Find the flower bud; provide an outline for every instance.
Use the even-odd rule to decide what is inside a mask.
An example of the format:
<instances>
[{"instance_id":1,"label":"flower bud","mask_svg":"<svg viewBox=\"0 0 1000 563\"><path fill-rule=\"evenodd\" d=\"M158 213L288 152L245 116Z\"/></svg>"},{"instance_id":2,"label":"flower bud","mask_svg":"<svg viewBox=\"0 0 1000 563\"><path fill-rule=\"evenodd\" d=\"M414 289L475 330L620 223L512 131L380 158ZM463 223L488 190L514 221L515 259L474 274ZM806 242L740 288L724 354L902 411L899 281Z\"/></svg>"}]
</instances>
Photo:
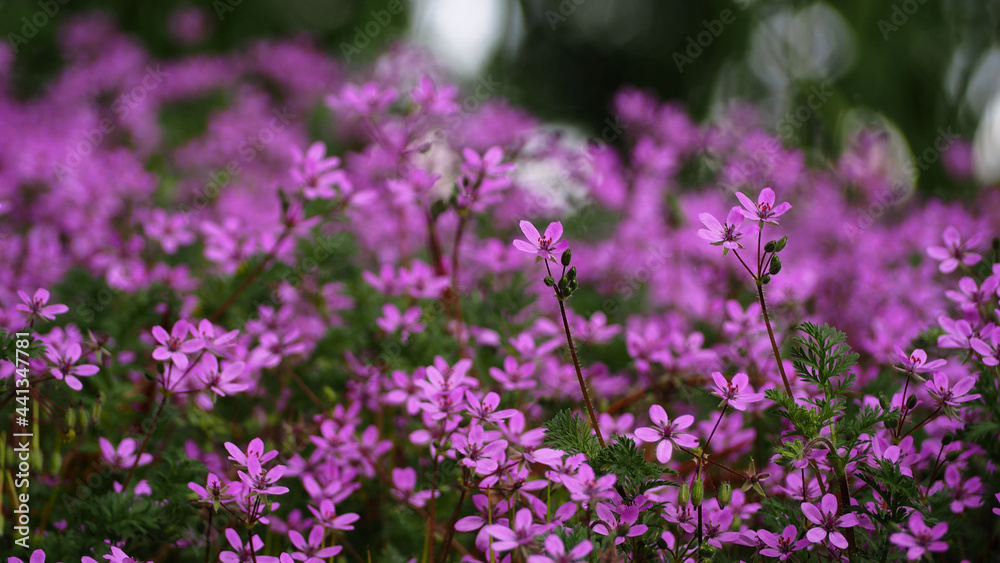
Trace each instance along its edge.
<instances>
[{"instance_id":1,"label":"flower bud","mask_svg":"<svg viewBox=\"0 0 1000 563\"><path fill-rule=\"evenodd\" d=\"M771 261L769 269L769 275L777 275L780 271L782 266L780 258L778 256L774 256Z\"/></svg>"},{"instance_id":2,"label":"flower bud","mask_svg":"<svg viewBox=\"0 0 1000 563\"><path fill-rule=\"evenodd\" d=\"M99 423L102 412L101 399L99 398L95 402L92 408L91 415L91 420L92 424L96 425Z\"/></svg>"},{"instance_id":3,"label":"flower bud","mask_svg":"<svg viewBox=\"0 0 1000 563\"><path fill-rule=\"evenodd\" d=\"M717 495L717 499L720 505L720 507L724 507L731 502L732 498L732 487L728 481L727 482L723 482L718 491Z\"/></svg>"},{"instance_id":4,"label":"flower bud","mask_svg":"<svg viewBox=\"0 0 1000 563\"><path fill-rule=\"evenodd\" d=\"M700 478L694 482L691 493L691 501L694 506L700 506L703 500L704 494L704 483Z\"/></svg>"},{"instance_id":5,"label":"flower bud","mask_svg":"<svg viewBox=\"0 0 1000 563\"><path fill-rule=\"evenodd\" d=\"M768 253L775 252L777 241L772 240L772 241L767 242L764 247L764 251Z\"/></svg>"},{"instance_id":6,"label":"flower bud","mask_svg":"<svg viewBox=\"0 0 1000 563\"><path fill-rule=\"evenodd\" d=\"M686 482L681 485L680 490L678 496L678 504L682 506L689 504L691 496L691 488Z\"/></svg>"},{"instance_id":7,"label":"flower bud","mask_svg":"<svg viewBox=\"0 0 1000 563\"><path fill-rule=\"evenodd\" d=\"M775 252L779 252L784 249L787 243L788 237L784 236L776 242L775 251Z\"/></svg>"},{"instance_id":8,"label":"flower bud","mask_svg":"<svg viewBox=\"0 0 1000 563\"><path fill-rule=\"evenodd\" d=\"M947 462L953 462L958 458L960 454L959 450L949 452L945 457L945 458Z\"/></svg>"},{"instance_id":9,"label":"flower bud","mask_svg":"<svg viewBox=\"0 0 1000 563\"><path fill-rule=\"evenodd\" d=\"M571 281L575 280L577 276L577 271L575 267L571 267L567 273L567 278Z\"/></svg>"},{"instance_id":10,"label":"flower bud","mask_svg":"<svg viewBox=\"0 0 1000 563\"><path fill-rule=\"evenodd\" d=\"M771 280L771 276L769 275L764 275L762 278L761 283L765 285L769 283Z\"/></svg>"},{"instance_id":11,"label":"flower bud","mask_svg":"<svg viewBox=\"0 0 1000 563\"><path fill-rule=\"evenodd\" d=\"M75 428L77 420L77 412L75 408L71 407L67 409L65 421L68 428L71 429Z\"/></svg>"},{"instance_id":12,"label":"flower bud","mask_svg":"<svg viewBox=\"0 0 1000 563\"><path fill-rule=\"evenodd\" d=\"M917 400L917 399L916 395L910 395L907 399L906 404L906 408L908 409L912 409L916 406Z\"/></svg>"},{"instance_id":13,"label":"flower bud","mask_svg":"<svg viewBox=\"0 0 1000 563\"><path fill-rule=\"evenodd\" d=\"M567 248L561 256L561 264L564 266L570 266L572 256L571 249Z\"/></svg>"},{"instance_id":14,"label":"flower bud","mask_svg":"<svg viewBox=\"0 0 1000 563\"><path fill-rule=\"evenodd\" d=\"M576 279L571 279L568 285L569 292L570 294L574 292L575 292L579 285Z\"/></svg>"},{"instance_id":15,"label":"flower bud","mask_svg":"<svg viewBox=\"0 0 1000 563\"><path fill-rule=\"evenodd\" d=\"M554 278L551 276L546 276L543 281L544 281L545 285L549 287L553 287L555 284Z\"/></svg>"},{"instance_id":16,"label":"flower bud","mask_svg":"<svg viewBox=\"0 0 1000 563\"><path fill-rule=\"evenodd\" d=\"M878 397L878 401L880 406L883 410L887 410L889 409L887 400L886 400L884 396L880 395Z\"/></svg>"},{"instance_id":17,"label":"flower bud","mask_svg":"<svg viewBox=\"0 0 1000 563\"><path fill-rule=\"evenodd\" d=\"M954 435L951 433L946 433L942 439L942 445L946 446L951 444L954 440Z\"/></svg>"}]
</instances>

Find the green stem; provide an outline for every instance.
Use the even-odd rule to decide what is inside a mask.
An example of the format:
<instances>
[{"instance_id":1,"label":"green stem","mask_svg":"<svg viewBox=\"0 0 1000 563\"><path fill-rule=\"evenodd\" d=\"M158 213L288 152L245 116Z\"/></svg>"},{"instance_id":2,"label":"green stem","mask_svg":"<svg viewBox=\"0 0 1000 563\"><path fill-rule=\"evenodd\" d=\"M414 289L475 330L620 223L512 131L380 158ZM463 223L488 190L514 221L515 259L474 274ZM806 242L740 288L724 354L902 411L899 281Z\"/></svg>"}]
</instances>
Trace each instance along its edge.
<instances>
[{"instance_id":1,"label":"green stem","mask_svg":"<svg viewBox=\"0 0 1000 563\"><path fill-rule=\"evenodd\" d=\"M563 297L557 284L554 289L558 301L565 334L578 380L593 429L602 448L606 447L598 422L595 410L582 371L570 330ZM550 277L552 276L547 259L545 262L547 271Z\"/></svg>"}]
</instances>

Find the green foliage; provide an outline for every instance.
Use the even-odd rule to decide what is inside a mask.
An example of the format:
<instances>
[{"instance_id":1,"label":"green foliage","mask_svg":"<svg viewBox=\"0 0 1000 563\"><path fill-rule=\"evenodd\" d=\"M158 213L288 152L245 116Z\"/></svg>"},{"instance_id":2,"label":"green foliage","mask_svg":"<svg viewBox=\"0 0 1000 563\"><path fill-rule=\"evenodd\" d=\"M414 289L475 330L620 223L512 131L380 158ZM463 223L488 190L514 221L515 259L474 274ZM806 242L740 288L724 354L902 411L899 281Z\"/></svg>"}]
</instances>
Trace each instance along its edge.
<instances>
[{"instance_id":1,"label":"green foliage","mask_svg":"<svg viewBox=\"0 0 1000 563\"><path fill-rule=\"evenodd\" d=\"M617 484L627 492L633 495L638 495L652 488L673 483L659 479L665 473L677 473L664 467L660 464L645 461L642 451L638 449L633 440L624 436L617 436L615 441L599 451L596 456L592 458L593 467L596 473L603 474L611 473L617 476Z\"/></svg>"},{"instance_id":2,"label":"green foliage","mask_svg":"<svg viewBox=\"0 0 1000 563\"><path fill-rule=\"evenodd\" d=\"M854 382L854 377L850 370L857 362L858 354L852 351L846 341L846 334L828 325L817 325L810 323L803 323L799 328L806 337L796 337L791 355L795 369L803 379L820 387L830 395L831 380L840 377L844 378L840 387L848 387Z\"/></svg>"},{"instance_id":3,"label":"green foliage","mask_svg":"<svg viewBox=\"0 0 1000 563\"><path fill-rule=\"evenodd\" d=\"M591 432L590 425L584 418L568 409L559 412L545 424L546 432L544 443L550 447L562 450L571 455L582 453L589 459L594 459L598 454L601 448L596 438Z\"/></svg>"},{"instance_id":4,"label":"green foliage","mask_svg":"<svg viewBox=\"0 0 1000 563\"><path fill-rule=\"evenodd\" d=\"M107 479L90 478L87 482L96 484L102 489L82 500L65 492L54 504L57 509L52 517L56 520L65 519L68 523L64 534L44 536L40 546L51 560L68 560L103 544L104 540L125 541L125 551L144 561L154 556L165 545L174 545L202 523L200 512L190 501L192 495L187 482L203 482L206 470L202 463L187 458L180 451L167 453L147 480L154 494L149 496L115 492ZM135 486L137 480L133 480L129 489Z\"/></svg>"}]
</instances>

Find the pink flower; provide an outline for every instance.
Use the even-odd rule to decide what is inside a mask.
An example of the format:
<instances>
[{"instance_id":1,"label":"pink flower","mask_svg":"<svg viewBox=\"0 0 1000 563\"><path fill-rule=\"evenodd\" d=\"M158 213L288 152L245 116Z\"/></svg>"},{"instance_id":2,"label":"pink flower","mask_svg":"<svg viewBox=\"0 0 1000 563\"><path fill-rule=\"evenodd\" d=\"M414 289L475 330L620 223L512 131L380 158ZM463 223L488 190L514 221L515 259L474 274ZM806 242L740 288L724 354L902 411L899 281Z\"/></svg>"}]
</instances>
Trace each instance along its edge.
<instances>
[{"instance_id":1,"label":"pink flower","mask_svg":"<svg viewBox=\"0 0 1000 563\"><path fill-rule=\"evenodd\" d=\"M926 353L923 349L915 349L908 356L900 347L896 346L895 351L904 368L902 372L914 374L934 371L942 367L947 363L946 360L938 359L928 362L928 357Z\"/></svg>"},{"instance_id":2,"label":"pink flower","mask_svg":"<svg viewBox=\"0 0 1000 563\"><path fill-rule=\"evenodd\" d=\"M946 246L931 246L927 248L928 255L932 258L941 261L939 268L940 272L946 274L956 270L961 263L970 266L976 264L981 260L981 256L976 253L968 252L968 248L973 247L979 243L982 238L981 232L972 236L965 243L961 243L961 237L957 227L949 226L944 230L943 237Z\"/></svg>"},{"instance_id":3,"label":"pink flower","mask_svg":"<svg viewBox=\"0 0 1000 563\"><path fill-rule=\"evenodd\" d=\"M614 544L618 545L624 542L627 537L633 537L641 535L647 531L648 527L642 524L635 525L639 514L638 508L634 506L626 506L621 510L620 519L616 517L607 503L601 503L595 508L600 521L592 527L596 534L605 535L615 534Z\"/></svg>"},{"instance_id":4,"label":"pink flower","mask_svg":"<svg viewBox=\"0 0 1000 563\"><path fill-rule=\"evenodd\" d=\"M745 218L742 211L739 207L734 207L729 211L725 224L720 224L714 216L708 213L699 213L699 219L708 229L700 229L697 234L701 238L708 241L713 245L722 245L726 252L731 249L744 248L739 241L747 234L752 225L744 224Z\"/></svg>"},{"instance_id":5,"label":"pink flower","mask_svg":"<svg viewBox=\"0 0 1000 563\"><path fill-rule=\"evenodd\" d=\"M317 525L312 527L307 540L302 534L295 530L289 531L288 536L292 544L299 551L291 556L296 560L306 563L323 563L326 558L334 557L344 549L340 546L323 547L325 533L325 529L321 526Z\"/></svg>"},{"instance_id":6,"label":"pink flower","mask_svg":"<svg viewBox=\"0 0 1000 563\"><path fill-rule=\"evenodd\" d=\"M474 424L469 430L468 436L456 433L452 438L452 442L457 452L463 456L459 464L474 470L477 474L487 475L495 471L504 457L508 444L506 440L493 439L493 435L498 435L498 432L486 432L480 424Z\"/></svg>"},{"instance_id":7,"label":"pink flower","mask_svg":"<svg viewBox=\"0 0 1000 563\"><path fill-rule=\"evenodd\" d=\"M39 549L33 552L29 559L28 563L45 563L46 554L43 550ZM17 557L9 557L6 563L25 563L23 560Z\"/></svg>"},{"instance_id":8,"label":"pink flower","mask_svg":"<svg viewBox=\"0 0 1000 563\"><path fill-rule=\"evenodd\" d=\"M694 421L694 417L690 415L681 415L671 422L664 409L659 405L652 405L649 409L649 414L654 426L650 427L640 427L635 429L635 436L641 440L648 443L658 442L656 450L657 459L661 463L665 463L671 460L673 445L690 448L698 446L698 439L687 433L680 432L680 430L690 427Z\"/></svg>"},{"instance_id":9,"label":"pink flower","mask_svg":"<svg viewBox=\"0 0 1000 563\"><path fill-rule=\"evenodd\" d=\"M567 551L563 542L557 535L551 534L544 539L544 548L547 555L530 555L527 560L528 563L576 563L582 561L593 549L593 545L589 540L584 540L573 548Z\"/></svg>"},{"instance_id":10,"label":"pink flower","mask_svg":"<svg viewBox=\"0 0 1000 563\"><path fill-rule=\"evenodd\" d=\"M968 392L973 388L976 383L976 377L972 376L968 376L961 378L953 387L951 384L947 375L942 372L936 372L933 377L933 381L928 381L925 386L929 394L935 398L936 405L943 408L950 406L954 407L958 406L962 403L980 398L980 394L975 394L969 395Z\"/></svg>"},{"instance_id":11,"label":"pink flower","mask_svg":"<svg viewBox=\"0 0 1000 563\"><path fill-rule=\"evenodd\" d=\"M927 552L942 552L948 550L948 544L940 539L947 531L948 527L947 523L941 522L930 529L924 522L922 515L917 511L913 511L908 520L909 531L893 533L889 538L892 543L906 550L906 556L908 560L918 560Z\"/></svg>"},{"instance_id":12,"label":"pink flower","mask_svg":"<svg viewBox=\"0 0 1000 563\"><path fill-rule=\"evenodd\" d=\"M568 248L568 241L559 241L563 233L561 222L550 223L546 229L544 236L540 235L531 222L523 220L518 224L528 241L516 240L512 243L518 250L537 255L542 258L555 260L553 254L560 254Z\"/></svg>"},{"instance_id":13,"label":"pink flower","mask_svg":"<svg viewBox=\"0 0 1000 563\"><path fill-rule=\"evenodd\" d=\"M767 547L761 550L759 554L769 557L776 557L783 561L787 559L793 552L801 549L810 542L803 540L796 541L798 536L797 528L793 525L788 525L784 529L781 535L777 536L769 531L760 529L757 533L759 540L764 543Z\"/></svg>"},{"instance_id":14,"label":"pink flower","mask_svg":"<svg viewBox=\"0 0 1000 563\"><path fill-rule=\"evenodd\" d=\"M993 513L999 516L1000 516L1000 508L996 507L995 506L992 510ZM1000 493L995 494L995 498L1000 504Z\"/></svg>"},{"instance_id":15,"label":"pink flower","mask_svg":"<svg viewBox=\"0 0 1000 563\"><path fill-rule=\"evenodd\" d=\"M26 322L31 322L37 318L48 320L54 320L55 316L66 312L70 309L66 305L60 304L47 305L51 294L45 289L39 287L30 299L25 292L21 291L17 292L23 303L16 305L15 309L26 314Z\"/></svg>"},{"instance_id":16,"label":"pink flower","mask_svg":"<svg viewBox=\"0 0 1000 563\"><path fill-rule=\"evenodd\" d=\"M618 477L613 474L608 474L597 477L594 471L588 464L584 463L579 468L575 475L566 475L562 477L562 483L569 490L571 500L578 502L592 502L596 500L614 498L617 493L613 490Z\"/></svg>"},{"instance_id":17,"label":"pink flower","mask_svg":"<svg viewBox=\"0 0 1000 563\"><path fill-rule=\"evenodd\" d=\"M806 518L817 526L808 530L806 536L811 543L822 543L828 539L829 543L840 549L845 549L849 546L846 537L837 529L853 527L859 524L856 516L850 513L837 517L839 504L835 495L828 493L821 498L821 510L811 503L802 502L801 509Z\"/></svg>"},{"instance_id":18,"label":"pink flower","mask_svg":"<svg viewBox=\"0 0 1000 563\"><path fill-rule=\"evenodd\" d=\"M1000 285L1000 276L990 276L984 280L980 287L972 277L964 277L959 280L958 285L959 291L950 290L945 292L946 297L958 303L960 307L965 310L973 311L984 305L990 304L995 301L997 290Z\"/></svg>"},{"instance_id":19,"label":"pink flower","mask_svg":"<svg viewBox=\"0 0 1000 563\"><path fill-rule=\"evenodd\" d=\"M224 483L216 474L208 473L205 487L193 482L189 482L188 487L199 496L201 500L215 504L221 504L233 500L233 495L230 491L236 483Z\"/></svg>"},{"instance_id":20,"label":"pink flower","mask_svg":"<svg viewBox=\"0 0 1000 563\"><path fill-rule=\"evenodd\" d=\"M346 113L356 113L359 117L368 118L385 112L397 97L396 89L388 88L383 90L377 83L369 82L361 86L350 84L346 85L337 96L331 95L326 98L327 105L337 111L342 111Z\"/></svg>"},{"instance_id":21,"label":"pink flower","mask_svg":"<svg viewBox=\"0 0 1000 563\"><path fill-rule=\"evenodd\" d=\"M413 468L394 468L392 471L392 477L394 488L390 491L396 498L413 506L418 507L423 507L430 498L437 496L437 491L431 490L416 492L417 477L416 472Z\"/></svg>"},{"instance_id":22,"label":"pink flower","mask_svg":"<svg viewBox=\"0 0 1000 563\"><path fill-rule=\"evenodd\" d=\"M425 324L419 322L422 314L421 308L418 305L407 309L405 313L401 313L399 309L394 305L387 303L382 308L383 316L376 320L376 324L385 331L390 334L400 330L400 340L404 343L408 342L409 336L413 333L419 333L424 330Z\"/></svg>"},{"instance_id":23,"label":"pink flower","mask_svg":"<svg viewBox=\"0 0 1000 563\"><path fill-rule=\"evenodd\" d=\"M758 402L764 399L764 393L753 393L752 389L749 385L749 379L746 373L736 373L733 377L731 382L727 380L720 372L713 372L712 376L715 383L715 388L712 392L720 397L732 407L737 410L745 411L748 403Z\"/></svg>"},{"instance_id":24,"label":"pink flower","mask_svg":"<svg viewBox=\"0 0 1000 563\"><path fill-rule=\"evenodd\" d=\"M204 348L204 341L199 338L187 340L188 335L192 333L193 327L187 321L179 320L173 326L169 335L164 328L157 326L152 329L153 336L160 345L154 349L152 357L159 361L171 360L176 367L183 370L189 366L189 360L187 355L198 351Z\"/></svg>"},{"instance_id":25,"label":"pink flower","mask_svg":"<svg viewBox=\"0 0 1000 563\"><path fill-rule=\"evenodd\" d=\"M507 356L504 360L504 370L494 367L489 368L489 373L497 382L501 384L504 390L512 391L522 389L532 389L536 387L539 382L533 377L537 367L536 363L530 362L519 365L516 359L512 356Z\"/></svg>"},{"instance_id":26,"label":"pink flower","mask_svg":"<svg viewBox=\"0 0 1000 563\"><path fill-rule=\"evenodd\" d=\"M785 202L775 205L775 193L770 187L766 187L760 192L756 206L747 196L740 192L736 192L737 197L745 209L741 211L746 218L759 221L762 226L765 222L772 225L779 225L774 219L782 215L792 207L789 203Z\"/></svg>"},{"instance_id":27,"label":"pink flower","mask_svg":"<svg viewBox=\"0 0 1000 563\"><path fill-rule=\"evenodd\" d=\"M337 514L334 502L328 499L322 500L318 510L311 506L308 507L321 525L332 530L348 531L354 529L352 524L361 518L359 515L354 513L349 513L341 515Z\"/></svg>"},{"instance_id":28,"label":"pink flower","mask_svg":"<svg viewBox=\"0 0 1000 563\"><path fill-rule=\"evenodd\" d=\"M238 533L232 528L225 529L225 535L230 544L235 551L223 551L218 554L219 561L222 563L245 563L253 560L255 554L264 547L264 543L259 536L255 534L245 545Z\"/></svg>"},{"instance_id":29,"label":"pink flower","mask_svg":"<svg viewBox=\"0 0 1000 563\"><path fill-rule=\"evenodd\" d=\"M246 467L248 463L249 458L255 458L262 464L272 459L278 455L278 451L274 449L264 454L264 443L260 437L253 439L249 444L246 454L242 451L234 444L230 442L224 443L224 446L230 454L229 459L235 462L242 467Z\"/></svg>"},{"instance_id":30,"label":"pink flower","mask_svg":"<svg viewBox=\"0 0 1000 563\"><path fill-rule=\"evenodd\" d=\"M288 487L278 486L275 483L282 477L287 467L283 465L277 465L270 469L265 471L257 458L252 457L247 459L247 472L237 471L238 476L250 491L256 494L263 495L282 495L289 491Z\"/></svg>"},{"instance_id":31,"label":"pink flower","mask_svg":"<svg viewBox=\"0 0 1000 563\"><path fill-rule=\"evenodd\" d=\"M152 462L153 456L148 453L144 453L140 456L135 456L136 448L136 441L131 438L124 438L117 447L114 447L110 441L102 437L100 437L99 442L102 453L106 461L113 466L123 469L130 469L134 466L141 466L146 465Z\"/></svg>"},{"instance_id":32,"label":"pink flower","mask_svg":"<svg viewBox=\"0 0 1000 563\"><path fill-rule=\"evenodd\" d=\"M214 355L208 354L199 364L200 370L197 375L207 389L219 396L223 396L248 389L249 385L237 382L245 370L245 362L234 362L228 363L220 371L218 359Z\"/></svg>"},{"instance_id":33,"label":"pink flower","mask_svg":"<svg viewBox=\"0 0 1000 563\"><path fill-rule=\"evenodd\" d=\"M510 526L496 524L484 526L486 533L494 539L492 546L494 550L500 552L513 550L530 543L538 536L546 532L550 526L542 524L534 524L534 518L529 508L522 508L515 513L513 530Z\"/></svg>"},{"instance_id":34,"label":"pink flower","mask_svg":"<svg viewBox=\"0 0 1000 563\"><path fill-rule=\"evenodd\" d=\"M161 209L153 209L143 226L148 237L159 242L166 254L171 255L175 254L180 246L185 246L194 242L195 234L188 227L189 218L183 213L170 215Z\"/></svg>"},{"instance_id":35,"label":"pink flower","mask_svg":"<svg viewBox=\"0 0 1000 563\"><path fill-rule=\"evenodd\" d=\"M297 147L293 147L293 159L295 167L291 171L292 178L303 190L304 197L309 200L320 198L329 199L336 197L337 193L332 186L337 185L346 185L348 181L345 173L338 169L341 160L336 157L326 157L326 145L322 142L314 142L304 154Z\"/></svg>"},{"instance_id":36,"label":"pink flower","mask_svg":"<svg viewBox=\"0 0 1000 563\"><path fill-rule=\"evenodd\" d=\"M82 384L78 377L88 377L97 373L99 369L96 365L86 364L77 364L82 354L82 349L79 343L73 343L68 346L64 352L60 354L53 348L48 349L46 355L49 361L54 366L50 372L56 379L64 381L71 389L78 391L82 389Z\"/></svg>"}]
</instances>

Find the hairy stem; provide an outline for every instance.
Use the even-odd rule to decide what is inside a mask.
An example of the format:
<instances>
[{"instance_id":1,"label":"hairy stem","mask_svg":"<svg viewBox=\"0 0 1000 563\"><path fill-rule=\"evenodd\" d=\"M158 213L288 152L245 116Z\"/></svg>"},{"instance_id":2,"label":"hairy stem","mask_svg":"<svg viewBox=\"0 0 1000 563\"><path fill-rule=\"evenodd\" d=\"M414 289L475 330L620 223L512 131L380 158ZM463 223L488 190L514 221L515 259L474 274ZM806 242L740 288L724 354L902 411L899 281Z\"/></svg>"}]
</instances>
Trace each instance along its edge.
<instances>
[{"instance_id":1,"label":"hairy stem","mask_svg":"<svg viewBox=\"0 0 1000 563\"><path fill-rule=\"evenodd\" d=\"M570 328L566 312L564 301L558 286L554 288L559 304L562 321L565 334L578 380L592 426L602 448L606 447L598 422L595 410L585 381L572 337ZM545 262L550 278L552 274L547 259Z\"/></svg>"},{"instance_id":2,"label":"hairy stem","mask_svg":"<svg viewBox=\"0 0 1000 563\"><path fill-rule=\"evenodd\" d=\"M153 433L160 415L168 400L168 396L165 392L160 402L158 407L154 414L152 423L149 430L146 435L138 450L135 454L136 458L132 466L123 483L123 490L127 489L130 481L135 471Z\"/></svg>"},{"instance_id":3,"label":"hairy stem","mask_svg":"<svg viewBox=\"0 0 1000 563\"><path fill-rule=\"evenodd\" d=\"M270 262L276 256L278 249L290 233L290 229L286 228L275 243L272 248L261 262L246 278L218 309L209 316L208 320L215 322L235 301L264 270Z\"/></svg>"},{"instance_id":4,"label":"hairy stem","mask_svg":"<svg viewBox=\"0 0 1000 563\"><path fill-rule=\"evenodd\" d=\"M763 285L758 279L757 284L757 291L765 323L775 359L784 384L785 390L789 397L793 398L791 387L784 368L779 349L776 342L768 313L763 290Z\"/></svg>"}]
</instances>

